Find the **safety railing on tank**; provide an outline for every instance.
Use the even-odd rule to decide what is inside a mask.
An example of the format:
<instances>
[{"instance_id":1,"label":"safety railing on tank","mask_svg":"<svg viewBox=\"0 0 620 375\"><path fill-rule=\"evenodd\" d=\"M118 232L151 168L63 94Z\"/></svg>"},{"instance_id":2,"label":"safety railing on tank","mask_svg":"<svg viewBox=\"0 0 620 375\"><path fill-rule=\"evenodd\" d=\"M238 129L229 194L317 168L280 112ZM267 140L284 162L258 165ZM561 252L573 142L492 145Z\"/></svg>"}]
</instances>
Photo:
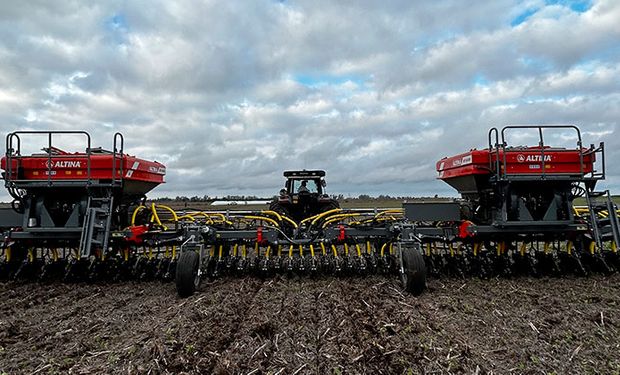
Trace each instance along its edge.
<instances>
[{"instance_id":1,"label":"safety railing on tank","mask_svg":"<svg viewBox=\"0 0 620 375\"><path fill-rule=\"evenodd\" d=\"M18 185L32 183L39 183L43 182L50 186L57 184L65 184L69 182L75 183L77 182L82 183L88 186L92 186L95 182L92 173L92 158L93 154L91 144L91 137L89 133L85 131L16 131L8 134L6 138L5 171L4 175L5 185L8 189L15 189ZM54 178L55 174L53 160L57 157L52 153L55 149L53 139L53 135L83 135L86 140L86 148L84 154L68 154L73 159L82 159L86 161L86 175L78 179L74 178L69 179L63 178ZM21 154L22 141L20 136L25 135L47 135L47 149L43 150L47 152L46 173L46 179L25 179L21 170L23 158L32 158L37 156ZM112 155L112 175L109 183L96 182L97 186L106 185L112 186L122 183L123 173L124 139L121 133L115 133Z\"/></svg>"},{"instance_id":2,"label":"safety railing on tank","mask_svg":"<svg viewBox=\"0 0 620 375\"><path fill-rule=\"evenodd\" d=\"M511 125L503 127L500 132L497 128L490 128L488 135L488 141L490 154L489 164L489 168L496 173L497 178L501 180L509 178L513 176L519 176L523 173L512 173L508 172L507 163L507 151L512 151L508 149L507 134L510 130L521 129L533 129L537 130L538 136L538 148L518 151L527 151L528 153L539 152L541 167L541 172L537 174L542 180L548 177L547 167L546 152L562 152L562 150L556 149L551 149L544 143L544 129L565 129L574 130L576 134L576 149L566 149L565 151L571 152L578 151L579 163L579 167L578 178L597 180L605 178L605 165L604 144L602 141L596 149L593 144L588 148L584 150L580 128L574 125ZM584 160L585 156L595 155L600 153L601 171L595 170L594 159L591 171L586 171ZM573 176L577 173L568 173L569 175ZM529 178L533 174L527 174ZM554 177L559 174L553 173Z\"/></svg>"},{"instance_id":3,"label":"safety railing on tank","mask_svg":"<svg viewBox=\"0 0 620 375\"><path fill-rule=\"evenodd\" d=\"M122 134L117 131L114 135L113 147L112 180L112 184L118 182L122 183L122 179L124 174L123 162L124 138ZM119 178L117 179L117 170L116 166L117 164L117 158L120 158L119 173ZM120 149L117 147L120 142Z\"/></svg>"}]
</instances>

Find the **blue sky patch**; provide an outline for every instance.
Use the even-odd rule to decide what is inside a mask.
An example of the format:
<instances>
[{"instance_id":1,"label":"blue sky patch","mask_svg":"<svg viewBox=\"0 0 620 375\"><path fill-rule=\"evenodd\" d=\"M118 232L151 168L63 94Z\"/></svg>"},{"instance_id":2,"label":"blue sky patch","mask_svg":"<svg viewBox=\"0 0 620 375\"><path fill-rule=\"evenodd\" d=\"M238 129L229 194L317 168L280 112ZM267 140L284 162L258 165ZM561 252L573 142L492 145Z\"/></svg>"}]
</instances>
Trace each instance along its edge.
<instances>
[{"instance_id":1,"label":"blue sky patch","mask_svg":"<svg viewBox=\"0 0 620 375\"><path fill-rule=\"evenodd\" d=\"M125 33L128 29L128 24L126 18L121 14L115 14L115 15L108 19L106 23L107 28L111 31L125 31Z\"/></svg>"},{"instance_id":2,"label":"blue sky patch","mask_svg":"<svg viewBox=\"0 0 620 375\"><path fill-rule=\"evenodd\" d=\"M576 12L581 13L585 12L591 8L592 4L591 0L546 0L545 3L547 5L560 5L565 7L569 7L572 10Z\"/></svg>"},{"instance_id":3,"label":"blue sky patch","mask_svg":"<svg viewBox=\"0 0 620 375\"><path fill-rule=\"evenodd\" d=\"M108 34L116 45L121 45L126 43L126 36L129 31L129 26L127 21L124 15L120 14L116 14L111 17L105 20L105 28Z\"/></svg>"},{"instance_id":4,"label":"blue sky patch","mask_svg":"<svg viewBox=\"0 0 620 375\"><path fill-rule=\"evenodd\" d=\"M487 78L481 73L479 73L475 75L473 79L474 84L482 86L488 86L489 82Z\"/></svg>"},{"instance_id":5,"label":"blue sky patch","mask_svg":"<svg viewBox=\"0 0 620 375\"><path fill-rule=\"evenodd\" d=\"M569 8L573 11L579 13L583 13L587 11L591 8L592 4L592 0L545 0L545 6L558 5ZM527 21L530 17L538 12L540 8L533 7L535 8L529 8L520 14L513 18L510 24L514 27L519 25Z\"/></svg>"},{"instance_id":6,"label":"blue sky patch","mask_svg":"<svg viewBox=\"0 0 620 375\"><path fill-rule=\"evenodd\" d=\"M360 86L363 86L366 80L359 76L349 75L340 75L340 76L325 74L297 74L293 76L293 80L301 84L309 87L313 87L329 85L339 85L349 81L353 82Z\"/></svg>"},{"instance_id":7,"label":"blue sky patch","mask_svg":"<svg viewBox=\"0 0 620 375\"><path fill-rule=\"evenodd\" d=\"M525 55L517 59L521 64L530 70L538 72L545 72L553 70L553 65L549 61L542 58L531 56Z\"/></svg>"},{"instance_id":8,"label":"blue sky patch","mask_svg":"<svg viewBox=\"0 0 620 375\"><path fill-rule=\"evenodd\" d=\"M516 17L511 21L511 26L516 26L524 22L531 16L537 12L539 10L536 8L530 8L532 9L527 9L527 10Z\"/></svg>"}]
</instances>

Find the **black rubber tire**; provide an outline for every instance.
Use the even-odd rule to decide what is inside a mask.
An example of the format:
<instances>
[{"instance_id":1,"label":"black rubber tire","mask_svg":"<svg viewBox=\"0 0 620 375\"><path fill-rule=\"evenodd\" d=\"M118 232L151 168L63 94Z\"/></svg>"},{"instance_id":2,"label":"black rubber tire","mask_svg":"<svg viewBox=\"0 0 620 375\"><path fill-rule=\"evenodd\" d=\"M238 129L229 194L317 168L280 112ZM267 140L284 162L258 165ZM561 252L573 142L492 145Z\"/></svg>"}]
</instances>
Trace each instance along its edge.
<instances>
[{"instance_id":1,"label":"black rubber tire","mask_svg":"<svg viewBox=\"0 0 620 375\"><path fill-rule=\"evenodd\" d=\"M269 206L269 210L276 211L281 206L276 198L275 200L271 201Z\"/></svg>"},{"instance_id":2,"label":"black rubber tire","mask_svg":"<svg viewBox=\"0 0 620 375\"><path fill-rule=\"evenodd\" d=\"M334 200L331 201L325 204L321 211L324 212L331 210L340 208L340 206L338 202Z\"/></svg>"},{"instance_id":3,"label":"black rubber tire","mask_svg":"<svg viewBox=\"0 0 620 375\"><path fill-rule=\"evenodd\" d=\"M419 244L411 244L399 243L398 246L400 247L402 254L403 270L400 274L401 281L405 290L416 296L420 295L426 288L426 268L423 256L419 246Z\"/></svg>"},{"instance_id":4,"label":"black rubber tire","mask_svg":"<svg viewBox=\"0 0 620 375\"><path fill-rule=\"evenodd\" d=\"M291 218L291 216L288 208L279 203L276 199L275 201L272 201L269 207L269 210L274 211L289 218Z\"/></svg>"},{"instance_id":5,"label":"black rubber tire","mask_svg":"<svg viewBox=\"0 0 620 375\"><path fill-rule=\"evenodd\" d=\"M199 254L194 251L183 251L181 254L177 263L175 279L178 297L188 297L193 295L200 282L199 269Z\"/></svg>"}]
</instances>

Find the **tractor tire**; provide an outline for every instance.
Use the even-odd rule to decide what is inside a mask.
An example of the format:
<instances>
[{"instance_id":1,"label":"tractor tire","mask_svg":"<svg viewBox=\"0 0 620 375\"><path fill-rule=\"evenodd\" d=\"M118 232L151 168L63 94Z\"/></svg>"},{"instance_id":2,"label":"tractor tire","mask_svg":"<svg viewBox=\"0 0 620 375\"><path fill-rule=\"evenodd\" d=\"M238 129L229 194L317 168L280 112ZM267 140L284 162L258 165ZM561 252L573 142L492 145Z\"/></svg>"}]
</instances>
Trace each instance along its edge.
<instances>
[{"instance_id":1,"label":"tractor tire","mask_svg":"<svg viewBox=\"0 0 620 375\"><path fill-rule=\"evenodd\" d=\"M177 263L175 281L178 296L183 298L193 295L200 282L200 275L199 271L200 265L200 257L198 253L190 250L182 252Z\"/></svg>"},{"instance_id":2,"label":"tractor tire","mask_svg":"<svg viewBox=\"0 0 620 375\"><path fill-rule=\"evenodd\" d=\"M280 206L280 205L277 199L270 202L269 209L269 210L276 211Z\"/></svg>"},{"instance_id":3,"label":"tractor tire","mask_svg":"<svg viewBox=\"0 0 620 375\"><path fill-rule=\"evenodd\" d=\"M426 288L426 268L423 256L419 246L419 244L412 244L398 243L398 246L401 252L402 265L402 269L400 273L400 279L405 290L416 296L420 295Z\"/></svg>"},{"instance_id":4,"label":"tractor tire","mask_svg":"<svg viewBox=\"0 0 620 375\"><path fill-rule=\"evenodd\" d=\"M291 218L290 212L289 211L286 207L282 205L276 200L270 203L269 210L274 211L289 218Z\"/></svg>"},{"instance_id":5,"label":"tractor tire","mask_svg":"<svg viewBox=\"0 0 620 375\"><path fill-rule=\"evenodd\" d=\"M281 215L287 217L287 218L295 220L292 215L289 209L281 204L276 200L276 201L271 202L270 207L269 205L269 210L276 212ZM285 221L285 222L281 223L284 225L285 231L287 235L291 235L294 229L289 223Z\"/></svg>"},{"instance_id":6,"label":"tractor tire","mask_svg":"<svg viewBox=\"0 0 620 375\"><path fill-rule=\"evenodd\" d=\"M332 201L328 203L322 208L322 212L330 211L331 210L340 208L340 206L338 202L336 201Z\"/></svg>"}]
</instances>

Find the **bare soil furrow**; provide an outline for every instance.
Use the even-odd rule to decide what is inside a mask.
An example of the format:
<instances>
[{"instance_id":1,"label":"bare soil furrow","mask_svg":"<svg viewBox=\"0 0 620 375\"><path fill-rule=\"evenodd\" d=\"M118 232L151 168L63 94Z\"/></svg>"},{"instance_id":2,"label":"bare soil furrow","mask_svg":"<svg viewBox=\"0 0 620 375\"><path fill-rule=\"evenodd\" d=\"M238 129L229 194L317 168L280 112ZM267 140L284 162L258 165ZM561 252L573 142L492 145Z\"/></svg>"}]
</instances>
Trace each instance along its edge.
<instances>
[{"instance_id":1,"label":"bare soil furrow","mask_svg":"<svg viewBox=\"0 0 620 375\"><path fill-rule=\"evenodd\" d=\"M187 299L177 299L173 285L156 282L137 282L110 284L0 283L0 373L15 374L93 373L256 374L385 374L422 373L620 373L620 275L583 278L448 279L430 280L428 292L417 298L403 293L396 279L377 276L344 278L223 278L205 284L197 294Z\"/></svg>"}]
</instances>

